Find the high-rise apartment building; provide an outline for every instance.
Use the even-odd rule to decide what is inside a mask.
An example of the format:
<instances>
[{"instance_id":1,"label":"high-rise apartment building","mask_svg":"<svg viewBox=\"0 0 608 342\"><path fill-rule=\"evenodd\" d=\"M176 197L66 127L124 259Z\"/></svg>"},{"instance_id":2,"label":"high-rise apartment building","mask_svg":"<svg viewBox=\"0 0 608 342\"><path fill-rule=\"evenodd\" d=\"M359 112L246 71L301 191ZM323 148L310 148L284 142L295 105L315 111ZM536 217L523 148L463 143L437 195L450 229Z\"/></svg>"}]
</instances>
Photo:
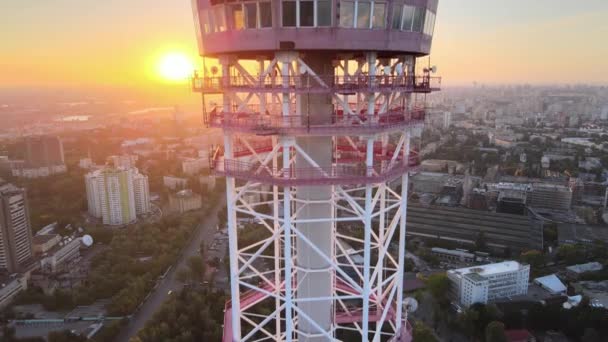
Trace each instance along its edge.
<instances>
[{"instance_id":1,"label":"high-rise apartment building","mask_svg":"<svg viewBox=\"0 0 608 342\"><path fill-rule=\"evenodd\" d=\"M504 262L451 270L447 272L448 277L451 283L451 294L460 304L466 307L476 303L487 303L498 299L503 298L527 294L530 270L530 266L521 264L515 261L506 261Z\"/></svg>"},{"instance_id":2,"label":"high-rise apartment building","mask_svg":"<svg viewBox=\"0 0 608 342\"><path fill-rule=\"evenodd\" d=\"M89 212L93 216L102 219L103 224L110 225L123 225L131 223L135 221L138 214L143 214L150 211L148 182L147 176L139 174L138 170L134 168L115 168L107 167L85 175L85 179Z\"/></svg>"},{"instance_id":3,"label":"high-rise apartment building","mask_svg":"<svg viewBox=\"0 0 608 342\"><path fill-rule=\"evenodd\" d=\"M25 152L26 152L25 158L26 162L29 166L48 166L65 164L63 144L60 138L56 136L34 136L26 138Z\"/></svg>"},{"instance_id":4,"label":"high-rise apartment building","mask_svg":"<svg viewBox=\"0 0 608 342\"><path fill-rule=\"evenodd\" d=\"M16 177L32 178L47 177L54 174L65 173L67 170L65 163L63 145L61 139L55 136L31 136L26 139L25 144L25 160L17 162L11 168L12 175Z\"/></svg>"},{"instance_id":5,"label":"high-rise apartment building","mask_svg":"<svg viewBox=\"0 0 608 342\"><path fill-rule=\"evenodd\" d=\"M32 258L32 239L26 191L11 184L7 183L0 179L0 269L13 273L21 271L23 267Z\"/></svg>"},{"instance_id":6,"label":"high-rise apartment building","mask_svg":"<svg viewBox=\"0 0 608 342\"><path fill-rule=\"evenodd\" d=\"M136 214L141 215L150 212L151 208L150 202L149 187L148 176L138 173L134 173L133 178L133 184L135 204Z\"/></svg>"}]
</instances>

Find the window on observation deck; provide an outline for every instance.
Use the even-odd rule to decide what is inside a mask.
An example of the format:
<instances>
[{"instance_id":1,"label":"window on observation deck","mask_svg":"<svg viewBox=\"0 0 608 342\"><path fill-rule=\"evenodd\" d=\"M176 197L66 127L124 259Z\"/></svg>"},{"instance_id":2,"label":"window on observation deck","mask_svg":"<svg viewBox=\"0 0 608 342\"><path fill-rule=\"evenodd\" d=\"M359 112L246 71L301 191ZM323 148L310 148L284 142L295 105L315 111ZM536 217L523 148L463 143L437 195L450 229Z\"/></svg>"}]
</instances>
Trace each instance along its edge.
<instances>
[{"instance_id":1,"label":"window on observation deck","mask_svg":"<svg viewBox=\"0 0 608 342\"><path fill-rule=\"evenodd\" d=\"M216 32L221 32L226 31L226 25L225 16L224 5L214 5L212 14L213 20L213 31Z\"/></svg>"},{"instance_id":2,"label":"window on observation deck","mask_svg":"<svg viewBox=\"0 0 608 342\"><path fill-rule=\"evenodd\" d=\"M297 26L296 17L296 1L283 1L282 4L282 26L285 27L295 27Z\"/></svg>"},{"instance_id":3,"label":"window on observation deck","mask_svg":"<svg viewBox=\"0 0 608 342\"><path fill-rule=\"evenodd\" d=\"M392 8L391 29L397 30L401 29L402 8L402 4L393 4Z\"/></svg>"},{"instance_id":4,"label":"window on observation deck","mask_svg":"<svg viewBox=\"0 0 608 342\"><path fill-rule=\"evenodd\" d=\"M378 2L374 2L373 8L372 27L374 29L381 29L386 28L386 3Z\"/></svg>"},{"instance_id":5,"label":"window on observation deck","mask_svg":"<svg viewBox=\"0 0 608 342\"><path fill-rule=\"evenodd\" d=\"M354 23L355 1L340 1L340 13L339 11L340 18L340 27L348 28L352 28Z\"/></svg>"},{"instance_id":6,"label":"window on observation deck","mask_svg":"<svg viewBox=\"0 0 608 342\"><path fill-rule=\"evenodd\" d=\"M414 14L413 24L412 29L412 31L417 32L423 32L424 24L426 13L426 8L416 7Z\"/></svg>"},{"instance_id":7,"label":"window on observation deck","mask_svg":"<svg viewBox=\"0 0 608 342\"><path fill-rule=\"evenodd\" d=\"M245 19L243 11L243 5L241 4L232 4L234 5L229 5L229 9L230 19L230 29L233 30L240 30L245 28Z\"/></svg>"},{"instance_id":8,"label":"window on observation deck","mask_svg":"<svg viewBox=\"0 0 608 342\"><path fill-rule=\"evenodd\" d=\"M415 7L406 5L403 8L402 24L401 29L405 31L412 31L412 27L415 10Z\"/></svg>"},{"instance_id":9,"label":"window on observation deck","mask_svg":"<svg viewBox=\"0 0 608 342\"><path fill-rule=\"evenodd\" d=\"M332 1L328 0L319 0L315 3L317 3L317 11L316 9L317 17L317 22L316 26L322 27L325 26L331 26Z\"/></svg>"},{"instance_id":10,"label":"window on observation deck","mask_svg":"<svg viewBox=\"0 0 608 342\"><path fill-rule=\"evenodd\" d=\"M270 3L269 1L258 2L253 1L249 2L231 4L227 6L229 26L231 30L254 29L272 27L272 13Z\"/></svg>"},{"instance_id":11,"label":"window on observation deck","mask_svg":"<svg viewBox=\"0 0 608 342\"><path fill-rule=\"evenodd\" d=\"M300 0L299 5L300 10L299 11L299 27L314 27L314 1L310 1Z\"/></svg>"},{"instance_id":12,"label":"window on observation deck","mask_svg":"<svg viewBox=\"0 0 608 342\"><path fill-rule=\"evenodd\" d=\"M260 2L259 5L260 27L265 28L272 27L272 10L271 3L268 1L264 2Z\"/></svg>"},{"instance_id":13,"label":"window on observation deck","mask_svg":"<svg viewBox=\"0 0 608 342\"><path fill-rule=\"evenodd\" d=\"M386 12L387 4L383 1L367 1L363 0L351 1L340 1L340 27L349 28L372 29L382 29L386 28Z\"/></svg>"},{"instance_id":14,"label":"window on observation deck","mask_svg":"<svg viewBox=\"0 0 608 342\"><path fill-rule=\"evenodd\" d=\"M432 11L427 10L424 28L424 33L428 35L432 36L434 32L435 19L436 17L435 13L431 12Z\"/></svg>"},{"instance_id":15,"label":"window on observation deck","mask_svg":"<svg viewBox=\"0 0 608 342\"><path fill-rule=\"evenodd\" d=\"M331 26L332 12L332 4L330 0L286 0L282 2L282 27L322 27Z\"/></svg>"},{"instance_id":16,"label":"window on observation deck","mask_svg":"<svg viewBox=\"0 0 608 342\"><path fill-rule=\"evenodd\" d=\"M358 1L357 4L357 16L356 27L359 28L369 28L370 24L371 4L368 2Z\"/></svg>"},{"instance_id":17,"label":"window on observation deck","mask_svg":"<svg viewBox=\"0 0 608 342\"><path fill-rule=\"evenodd\" d=\"M257 3L253 2L255 3L246 3L244 4L245 14L245 27L249 29L254 29L258 27L257 22Z\"/></svg>"}]
</instances>

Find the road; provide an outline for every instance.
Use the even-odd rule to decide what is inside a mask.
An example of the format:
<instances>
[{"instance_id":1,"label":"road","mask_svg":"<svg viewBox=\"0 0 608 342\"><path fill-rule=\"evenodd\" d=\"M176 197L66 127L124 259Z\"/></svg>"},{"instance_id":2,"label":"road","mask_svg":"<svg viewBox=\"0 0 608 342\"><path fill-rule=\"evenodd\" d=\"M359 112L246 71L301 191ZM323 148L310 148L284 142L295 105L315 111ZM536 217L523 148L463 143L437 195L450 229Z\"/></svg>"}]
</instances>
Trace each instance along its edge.
<instances>
[{"instance_id":1,"label":"road","mask_svg":"<svg viewBox=\"0 0 608 342\"><path fill-rule=\"evenodd\" d=\"M217 214L223 206L225 202L225 197L221 196L218 200L216 206L205 216L205 220L198 225L190 242L183 250L177 261L162 280L158 284L144 303L132 316L128 324L119 335L116 341L121 342L128 342L130 338L136 335L138 331L142 329L146 323L162 305L169 295L169 291L177 292L182 289L183 284L176 279L176 271L186 266L187 260L190 256L198 255L200 244L203 238L209 239L215 233L218 222L217 218Z\"/></svg>"}]
</instances>

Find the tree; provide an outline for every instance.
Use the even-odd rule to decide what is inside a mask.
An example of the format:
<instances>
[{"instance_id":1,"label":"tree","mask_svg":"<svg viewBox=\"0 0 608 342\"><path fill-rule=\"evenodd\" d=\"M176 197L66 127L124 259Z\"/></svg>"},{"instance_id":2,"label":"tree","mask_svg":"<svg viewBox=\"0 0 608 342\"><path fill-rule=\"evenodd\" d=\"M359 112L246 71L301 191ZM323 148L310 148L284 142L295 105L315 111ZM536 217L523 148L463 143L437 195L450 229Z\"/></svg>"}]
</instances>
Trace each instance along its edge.
<instances>
[{"instance_id":1,"label":"tree","mask_svg":"<svg viewBox=\"0 0 608 342\"><path fill-rule=\"evenodd\" d=\"M504 323L497 321L492 321L486 326L485 331L485 342L508 342L505 334Z\"/></svg>"},{"instance_id":2,"label":"tree","mask_svg":"<svg viewBox=\"0 0 608 342\"><path fill-rule=\"evenodd\" d=\"M187 263L192 275L192 277L198 280L202 280L204 277L206 269L205 264L203 260L200 256L194 255L196 256L192 256L188 259Z\"/></svg>"},{"instance_id":3,"label":"tree","mask_svg":"<svg viewBox=\"0 0 608 342\"><path fill-rule=\"evenodd\" d=\"M438 341L435 337L433 333L430 328L420 321L416 321L413 328L413 340L417 342L436 342Z\"/></svg>"},{"instance_id":4,"label":"tree","mask_svg":"<svg viewBox=\"0 0 608 342\"><path fill-rule=\"evenodd\" d=\"M176 279L181 282L184 283L188 283L192 277L192 273L189 269L185 268L180 268L176 274Z\"/></svg>"},{"instance_id":5,"label":"tree","mask_svg":"<svg viewBox=\"0 0 608 342\"><path fill-rule=\"evenodd\" d=\"M450 285L449 279L446 274L434 274L430 276L426 281L426 285L429 291L433 296L437 300L446 298Z\"/></svg>"},{"instance_id":6,"label":"tree","mask_svg":"<svg viewBox=\"0 0 608 342\"><path fill-rule=\"evenodd\" d=\"M559 259L564 261L568 264L576 264L585 262L586 257L584 247L577 245L563 245L558 248L557 255Z\"/></svg>"},{"instance_id":7,"label":"tree","mask_svg":"<svg viewBox=\"0 0 608 342\"><path fill-rule=\"evenodd\" d=\"M598 331L593 328L586 328L584 334L581 338L581 342L600 342L600 337Z\"/></svg>"}]
</instances>

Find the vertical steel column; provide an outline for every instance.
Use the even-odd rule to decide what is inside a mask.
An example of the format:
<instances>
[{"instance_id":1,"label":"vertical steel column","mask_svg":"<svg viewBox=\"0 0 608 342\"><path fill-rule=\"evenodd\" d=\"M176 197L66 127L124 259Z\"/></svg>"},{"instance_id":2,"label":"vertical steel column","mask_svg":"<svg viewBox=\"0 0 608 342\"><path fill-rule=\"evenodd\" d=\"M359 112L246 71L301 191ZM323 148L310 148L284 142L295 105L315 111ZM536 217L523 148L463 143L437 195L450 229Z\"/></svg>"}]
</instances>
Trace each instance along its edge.
<instances>
[{"instance_id":1,"label":"vertical steel column","mask_svg":"<svg viewBox=\"0 0 608 342\"><path fill-rule=\"evenodd\" d=\"M396 331L399 335L405 327L403 324L403 299L404 279L405 247L407 211L409 180L409 171L402 175L401 186L401 193L400 210L401 214L399 232L398 267L398 271L397 280L398 282L396 310ZM410 147L410 132L406 132L406 141L403 154L406 162L409 163Z\"/></svg>"},{"instance_id":2,"label":"vertical steel column","mask_svg":"<svg viewBox=\"0 0 608 342\"><path fill-rule=\"evenodd\" d=\"M371 284L370 273L371 263L371 238L372 222L371 218L372 212L372 184L367 184L365 188L365 206L364 229L364 255L363 284L362 303L363 301L362 314L362 341L367 341L369 338L369 312L370 306ZM367 137L366 158L367 175L371 177L373 164L373 157L374 137Z\"/></svg>"},{"instance_id":3,"label":"vertical steel column","mask_svg":"<svg viewBox=\"0 0 608 342\"><path fill-rule=\"evenodd\" d=\"M292 312L292 302L293 298L292 287L292 235L291 231L292 227L291 218L291 188L285 185L284 190L283 217L284 239L284 253L285 275L285 309L286 341L291 342L294 330ZM289 179L290 169L290 155L289 151L290 145L287 141L283 141L283 168L285 177Z\"/></svg>"},{"instance_id":4,"label":"vertical steel column","mask_svg":"<svg viewBox=\"0 0 608 342\"><path fill-rule=\"evenodd\" d=\"M229 248L230 258L229 262L231 282L231 307L232 331L233 337L236 341L240 341L241 336L240 319L240 299L239 280L238 253L239 255L238 247L235 204L235 179L232 177L226 177L227 219L229 238ZM233 155L232 136L225 132L224 137L225 157L231 160Z\"/></svg>"}]
</instances>

